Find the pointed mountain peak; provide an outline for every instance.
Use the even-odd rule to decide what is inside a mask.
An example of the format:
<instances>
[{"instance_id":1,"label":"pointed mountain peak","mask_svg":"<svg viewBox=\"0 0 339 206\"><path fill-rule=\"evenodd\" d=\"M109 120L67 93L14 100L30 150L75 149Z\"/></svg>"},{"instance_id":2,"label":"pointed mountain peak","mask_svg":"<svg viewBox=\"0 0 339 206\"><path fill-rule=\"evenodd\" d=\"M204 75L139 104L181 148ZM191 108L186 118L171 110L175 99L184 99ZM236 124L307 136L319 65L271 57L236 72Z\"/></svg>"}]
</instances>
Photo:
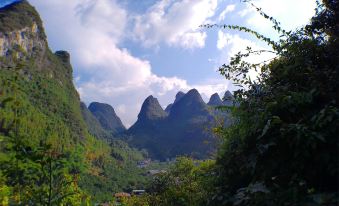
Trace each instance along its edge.
<instances>
[{"instance_id":1,"label":"pointed mountain peak","mask_svg":"<svg viewBox=\"0 0 339 206\"><path fill-rule=\"evenodd\" d=\"M102 127L100 122L98 120L87 107L85 103L84 102L80 102L80 106L82 115L88 129L89 133L98 138L110 138L113 136L111 135L110 135L108 131L107 131Z\"/></svg>"},{"instance_id":2,"label":"pointed mountain peak","mask_svg":"<svg viewBox=\"0 0 339 206\"><path fill-rule=\"evenodd\" d=\"M226 99L233 99L233 97L232 93L228 90L227 90L224 95L223 99L225 100Z\"/></svg>"},{"instance_id":3,"label":"pointed mountain peak","mask_svg":"<svg viewBox=\"0 0 339 206\"><path fill-rule=\"evenodd\" d=\"M214 93L210 98L210 101L209 99L208 105L213 106L221 106L223 103L218 93Z\"/></svg>"},{"instance_id":4,"label":"pointed mountain peak","mask_svg":"<svg viewBox=\"0 0 339 206\"><path fill-rule=\"evenodd\" d=\"M119 118L115 112L113 107L111 105L103 103L96 102L92 102L89 106L88 108L92 113L98 120L103 128L114 133L119 133L125 131L126 129L122 123L121 119Z\"/></svg>"},{"instance_id":5,"label":"pointed mountain peak","mask_svg":"<svg viewBox=\"0 0 339 206\"><path fill-rule=\"evenodd\" d=\"M181 91L180 91L176 94L175 98L174 103L169 104L166 108L165 111L165 112L170 113L171 109L173 106L175 104L181 100L185 95L185 93Z\"/></svg>"},{"instance_id":6,"label":"pointed mountain peak","mask_svg":"<svg viewBox=\"0 0 339 206\"><path fill-rule=\"evenodd\" d=\"M163 110L158 101L156 97L155 99L151 94L149 97L147 97L142 105L141 110L138 116L138 120L152 120L161 119L167 116L167 113Z\"/></svg>"},{"instance_id":7,"label":"pointed mountain peak","mask_svg":"<svg viewBox=\"0 0 339 206\"><path fill-rule=\"evenodd\" d=\"M24 1L6 2L11 4L4 4L5 6L0 9L0 40L1 44L0 49L0 57L4 57L12 63L18 60L13 56L15 56L20 60L33 57L32 59L35 64L37 68L41 69L49 66L45 65L47 58L45 58L45 52L48 47L47 39L45 34L41 19L37 11L25 0ZM3 0L0 0L0 4L1 6ZM16 48L20 44L20 49ZM46 61L42 61L42 59L46 59Z\"/></svg>"},{"instance_id":8,"label":"pointed mountain peak","mask_svg":"<svg viewBox=\"0 0 339 206\"><path fill-rule=\"evenodd\" d=\"M196 89L189 90L177 103L173 104L173 105L171 109L170 118L173 119L184 118L184 119L199 115L207 115L208 113L208 109L206 104L203 100L200 94Z\"/></svg>"},{"instance_id":9,"label":"pointed mountain peak","mask_svg":"<svg viewBox=\"0 0 339 206\"><path fill-rule=\"evenodd\" d=\"M223 100L223 104L227 106L231 106L233 105L234 97L231 92L227 90L224 95Z\"/></svg>"},{"instance_id":10,"label":"pointed mountain peak","mask_svg":"<svg viewBox=\"0 0 339 206\"><path fill-rule=\"evenodd\" d=\"M197 89L192 89L188 91L186 95L185 93L185 96L181 98L185 98L187 100L185 101L190 100L201 102L204 102L200 94Z\"/></svg>"},{"instance_id":11,"label":"pointed mountain peak","mask_svg":"<svg viewBox=\"0 0 339 206\"><path fill-rule=\"evenodd\" d=\"M185 93L181 91L179 91L176 95L174 103L178 102L184 95L185 97Z\"/></svg>"}]
</instances>

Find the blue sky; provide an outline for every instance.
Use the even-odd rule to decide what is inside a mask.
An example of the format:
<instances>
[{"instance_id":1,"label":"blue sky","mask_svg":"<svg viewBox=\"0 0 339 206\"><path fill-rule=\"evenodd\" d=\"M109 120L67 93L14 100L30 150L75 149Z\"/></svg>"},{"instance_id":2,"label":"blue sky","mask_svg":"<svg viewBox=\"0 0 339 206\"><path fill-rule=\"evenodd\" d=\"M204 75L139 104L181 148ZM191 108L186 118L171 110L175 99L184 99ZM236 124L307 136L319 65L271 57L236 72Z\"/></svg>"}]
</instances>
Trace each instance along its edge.
<instances>
[{"instance_id":1,"label":"blue sky","mask_svg":"<svg viewBox=\"0 0 339 206\"><path fill-rule=\"evenodd\" d=\"M21 1L19 0L0 0L0 8L14 2Z\"/></svg>"},{"instance_id":2,"label":"blue sky","mask_svg":"<svg viewBox=\"0 0 339 206\"><path fill-rule=\"evenodd\" d=\"M210 95L216 92L221 94L226 90L234 90L232 83L227 81L217 73L217 69L221 64L226 63L233 54L250 46L257 48L264 48L267 46L248 35L228 30L202 29L198 25L209 23L232 24L247 26L274 38L278 35L271 29L271 24L257 14L251 6L238 0L67 0L28 0L32 5L36 7L42 17L48 38L49 44L53 51L60 50L68 50L71 54L71 59L74 71L74 81L82 99L87 104L93 101L105 102L112 105L127 127L134 123L143 101L149 94L157 97L163 107L172 102L176 93L180 90L185 92L192 88L197 88L207 102ZM253 0L253 2L269 14L280 20L283 27L289 30L305 25L314 13L315 1L311 0ZM251 59L254 63L270 57L266 55Z\"/></svg>"}]
</instances>

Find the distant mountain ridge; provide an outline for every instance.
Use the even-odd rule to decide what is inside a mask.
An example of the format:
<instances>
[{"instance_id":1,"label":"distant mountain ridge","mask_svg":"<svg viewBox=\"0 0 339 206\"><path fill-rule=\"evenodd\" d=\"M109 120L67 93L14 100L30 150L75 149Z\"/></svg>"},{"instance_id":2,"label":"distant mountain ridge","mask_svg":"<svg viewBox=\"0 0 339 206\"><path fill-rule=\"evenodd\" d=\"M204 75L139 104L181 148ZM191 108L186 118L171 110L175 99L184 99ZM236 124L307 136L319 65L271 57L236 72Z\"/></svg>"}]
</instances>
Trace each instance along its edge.
<instances>
[{"instance_id":1,"label":"distant mountain ridge","mask_svg":"<svg viewBox=\"0 0 339 206\"><path fill-rule=\"evenodd\" d=\"M210 106L218 106L223 105L223 102L220 97L218 93L214 93L210 98L209 102L207 104Z\"/></svg>"},{"instance_id":2,"label":"distant mountain ridge","mask_svg":"<svg viewBox=\"0 0 339 206\"><path fill-rule=\"evenodd\" d=\"M180 100L180 99L186 94L180 91L176 94L176 95L174 103L169 104L166 108L165 110L168 114L169 113L173 105L174 104Z\"/></svg>"},{"instance_id":3,"label":"distant mountain ridge","mask_svg":"<svg viewBox=\"0 0 339 206\"><path fill-rule=\"evenodd\" d=\"M215 117L217 113L214 112L214 106L220 106L224 105L218 94L213 94L208 105L204 102L200 94L195 88L186 93L178 92L174 102L169 104L164 111L156 98L150 96L144 101L136 123L129 128L125 133L129 140L130 144L138 148L147 149L151 157L155 159L163 160L181 155L189 155L198 158L206 158L214 152L216 142L211 130L215 123ZM229 91L225 93L231 94Z\"/></svg>"},{"instance_id":4,"label":"distant mountain ridge","mask_svg":"<svg viewBox=\"0 0 339 206\"><path fill-rule=\"evenodd\" d=\"M81 102L80 106L82 114L82 115L90 133L91 134L94 136L98 138L105 139L110 139L112 138L112 134L110 134L110 132L104 129L99 121L92 113L87 107L85 103Z\"/></svg>"},{"instance_id":5,"label":"distant mountain ridge","mask_svg":"<svg viewBox=\"0 0 339 206\"><path fill-rule=\"evenodd\" d=\"M208 103L206 104L199 93L195 88L185 93L179 91L176 95L174 102L168 105L165 110L161 106L157 98L151 95L146 98L143 103L139 112L137 121L127 130L126 129L112 107L108 104L95 102L91 103L88 108L82 102L81 107L84 118L90 133L97 137L108 139L125 137L131 145L140 149L146 149L153 159L163 160L181 155L189 155L201 159L206 158L215 151L216 141L211 129L215 126L218 119L222 119L226 127L230 122L230 117L228 113L223 111L215 110L215 107L224 105L229 106L233 106L234 98L231 92L226 91L224 97L224 101L222 101L218 93L213 94L210 98Z\"/></svg>"},{"instance_id":6,"label":"distant mountain ridge","mask_svg":"<svg viewBox=\"0 0 339 206\"><path fill-rule=\"evenodd\" d=\"M150 96L146 98L146 99L142 105L141 110L138 116L138 119L142 121L149 121L161 119L165 118L167 115L167 113L163 110L158 101L158 100L151 95Z\"/></svg>"},{"instance_id":7,"label":"distant mountain ridge","mask_svg":"<svg viewBox=\"0 0 339 206\"><path fill-rule=\"evenodd\" d=\"M124 132L126 129L121 120L116 114L114 109L111 105L103 103L96 102L92 102L89 106L88 109L93 115L100 123L103 129L113 134L118 134Z\"/></svg>"}]
</instances>

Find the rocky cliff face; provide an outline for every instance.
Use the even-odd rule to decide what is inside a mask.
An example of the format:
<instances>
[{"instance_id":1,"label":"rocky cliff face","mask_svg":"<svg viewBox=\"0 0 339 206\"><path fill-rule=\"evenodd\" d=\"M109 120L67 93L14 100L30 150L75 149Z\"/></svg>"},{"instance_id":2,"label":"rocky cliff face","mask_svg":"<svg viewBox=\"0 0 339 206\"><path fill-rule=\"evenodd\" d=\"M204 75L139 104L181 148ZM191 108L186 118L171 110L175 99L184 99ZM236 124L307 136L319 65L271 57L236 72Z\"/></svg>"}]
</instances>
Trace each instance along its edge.
<instances>
[{"instance_id":1,"label":"rocky cliff face","mask_svg":"<svg viewBox=\"0 0 339 206\"><path fill-rule=\"evenodd\" d=\"M71 55L64 51L59 51L54 54L51 51L48 46L46 35L39 15L35 9L25 0L19 0L0 9L0 69L12 68L18 66L18 62L23 63L22 72L30 78L37 72L44 77L57 80L59 85L74 90L72 72L72 67L69 60Z\"/></svg>"},{"instance_id":2,"label":"rocky cliff face","mask_svg":"<svg viewBox=\"0 0 339 206\"><path fill-rule=\"evenodd\" d=\"M42 61L44 55L48 49L48 45L46 40L46 36L43 29L41 21L38 14L33 7L29 5L27 1L19 1L4 7L0 9L0 56L7 60L7 63L10 63L16 60L27 60L34 57L35 61Z\"/></svg>"},{"instance_id":3,"label":"rocky cliff face","mask_svg":"<svg viewBox=\"0 0 339 206\"><path fill-rule=\"evenodd\" d=\"M22 58L26 53L28 56L32 56L37 50L44 50L46 47L46 42L42 39L40 38L39 33L40 32L36 23L35 22L32 26L23 28L23 29L15 31L13 31L5 33L0 33L0 56L3 57L8 57L12 55L18 59Z\"/></svg>"},{"instance_id":4,"label":"rocky cliff face","mask_svg":"<svg viewBox=\"0 0 339 206\"><path fill-rule=\"evenodd\" d=\"M44 123L57 119L58 125L65 124L69 131L73 139L83 139L86 134L83 120L80 113L80 98L73 84L72 77L72 68L70 64L63 61L61 57L52 53L48 46L47 40L39 13L25 0L17 1L4 7L0 8L0 80L8 78L14 75L18 70L20 75L17 82L20 86L20 90L30 104L37 110L34 116L40 112L48 118Z\"/></svg>"}]
</instances>

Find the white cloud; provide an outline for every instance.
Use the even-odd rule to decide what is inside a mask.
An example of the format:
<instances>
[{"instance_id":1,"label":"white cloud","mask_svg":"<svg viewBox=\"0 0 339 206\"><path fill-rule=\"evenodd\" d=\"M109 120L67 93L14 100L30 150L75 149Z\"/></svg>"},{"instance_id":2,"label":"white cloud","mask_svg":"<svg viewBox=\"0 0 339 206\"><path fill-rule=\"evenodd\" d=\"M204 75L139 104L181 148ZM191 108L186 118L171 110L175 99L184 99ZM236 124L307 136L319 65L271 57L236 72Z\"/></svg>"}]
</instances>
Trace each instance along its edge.
<instances>
[{"instance_id":1,"label":"white cloud","mask_svg":"<svg viewBox=\"0 0 339 206\"><path fill-rule=\"evenodd\" d=\"M315 1L311 0L300 0L296 1L292 0L253 0L252 3L263 10L266 13L281 22L282 29L291 30L305 25L314 14ZM217 47L221 52L217 65L221 65L228 62L230 58L240 51L245 52L246 48L250 47L254 50L271 50L266 45L264 46L258 44L259 41L254 42L250 40L243 38L238 35L233 35L227 32L219 31L218 34ZM242 10L237 11L238 15L243 18L245 25L273 39L278 37L277 33L272 28L272 23L260 15L257 10L248 3ZM252 55L245 60L252 63L260 63L273 58L275 54L269 53L264 53L260 55ZM252 79L255 79L258 73L254 71L250 71L249 74Z\"/></svg>"},{"instance_id":2,"label":"white cloud","mask_svg":"<svg viewBox=\"0 0 339 206\"><path fill-rule=\"evenodd\" d=\"M197 0L193 1L189 0L180 0L176 1L172 0L160 0L143 15L135 16L134 38L144 43L142 44L147 47L155 46L163 42L170 46L177 46L185 48L201 48L205 46L206 33L199 31L199 26L207 22L210 17L214 16L218 0Z\"/></svg>"},{"instance_id":3,"label":"white cloud","mask_svg":"<svg viewBox=\"0 0 339 206\"><path fill-rule=\"evenodd\" d=\"M220 21L224 21L226 16L226 14L227 14L234 11L236 6L235 4L231 4L227 6L220 14L218 19L219 23Z\"/></svg>"},{"instance_id":4,"label":"white cloud","mask_svg":"<svg viewBox=\"0 0 339 206\"><path fill-rule=\"evenodd\" d=\"M50 44L53 49L65 49L71 53L71 58L76 75L75 81L82 100L88 103L95 101L108 103L112 105L127 127L133 124L136 119L142 103L147 96L152 94L159 98L161 104L166 105L172 101L177 91L181 90L186 91L194 87L200 88L204 94L211 95L213 88L222 88L213 84L209 85L190 85L184 80L177 77L163 77L155 75L152 71L151 64L146 60L134 56L126 49L118 45L126 39L125 35L128 31L129 16L127 11L119 5L117 0L67 0L67 2L59 0L30 0L32 4L36 6L43 18ZM143 25L135 25L137 30L145 42L156 40L155 42L164 41L168 44L186 48L203 47L205 43L206 34L194 30L209 17L213 15L217 0L209 0L191 1L185 0L176 2L163 0L158 3L144 16L140 16L140 24L147 23Z\"/></svg>"},{"instance_id":5,"label":"white cloud","mask_svg":"<svg viewBox=\"0 0 339 206\"><path fill-rule=\"evenodd\" d=\"M232 37L230 34L222 32L223 31L218 31L218 34L217 47L220 51L221 50L228 44Z\"/></svg>"},{"instance_id":6,"label":"white cloud","mask_svg":"<svg viewBox=\"0 0 339 206\"><path fill-rule=\"evenodd\" d=\"M283 28L287 30L292 30L298 27L305 25L310 19L314 14L314 10L316 6L316 2L313 0L297 0L299 1L291 0L253 0L252 2L258 7L263 9L264 12L281 22ZM252 6L248 4L246 8L237 13L242 17L247 17L247 24L254 27L261 32L268 34L273 33L272 28L272 24L266 19L261 16Z\"/></svg>"},{"instance_id":7,"label":"white cloud","mask_svg":"<svg viewBox=\"0 0 339 206\"><path fill-rule=\"evenodd\" d=\"M117 41L121 38L124 33L127 22L127 11L122 8L118 5L116 1L104 0L84 0L76 6L76 10L77 14L81 19L83 25L91 28L92 29L97 29L106 33L109 33L111 38Z\"/></svg>"},{"instance_id":8,"label":"white cloud","mask_svg":"<svg viewBox=\"0 0 339 206\"><path fill-rule=\"evenodd\" d=\"M133 15L122 6L119 0L30 0L38 9L43 18L50 43L53 49L64 49L69 51L76 75L75 81L82 99L88 103L92 101L106 102L112 105L127 126L131 125L136 119L142 103L147 96L152 94L157 97L162 105L166 105L173 101L178 90L187 91L192 88L197 88L205 98L216 92L221 93L230 87L225 80L213 80L196 84L189 84L186 80L176 77L164 77L154 74L150 63L147 59L134 56L131 52L121 46L123 42L132 37L136 42L148 47L158 47L161 43L169 46L189 49L206 47L207 34L199 29L199 25L210 22L211 18L225 19L226 15L235 10L234 6L229 4L221 14L216 14L218 0L159 0L143 14ZM290 0L256 0L255 4L262 6L264 10L281 20L283 25L287 23L293 26L302 24L307 16L311 16L313 5L309 0L294 1ZM237 52L251 45L254 49L262 47L237 35L226 33L219 31L217 47L221 53L220 59L215 60L215 65L221 65ZM246 9L241 11L247 23L257 28L266 29L269 24L247 7ZM269 57L256 57L250 60L257 63ZM216 57L212 56L213 61Z\"/></svg>"},{"instance_id":9,"label":"white cloud","mask_svg":"<svg viewBox=\"0 0 339 206\"><path fill-rule=\"evenodd\" d=\"M232 57L239 52L245 53L246 52L246 48L249 47L254 51L265 50L273 50L266 46L267 47L260 45L259 44L250 40L242 38L238 35L233 35L219 30L218 35L217 48L222 51L222 53L218 62L218 65L221 65L225 63L225 60L227 60L231 57ZM265 52L259 55L251 55L248 57L244 59L248 62L256 64L257 63L261 63L265 61L270 60L276 56L272 53L268 52ZM255 79L258 74L256 71L250 71L249 74L251 78L251 79Z\"/></svg>"}]
</instances>

